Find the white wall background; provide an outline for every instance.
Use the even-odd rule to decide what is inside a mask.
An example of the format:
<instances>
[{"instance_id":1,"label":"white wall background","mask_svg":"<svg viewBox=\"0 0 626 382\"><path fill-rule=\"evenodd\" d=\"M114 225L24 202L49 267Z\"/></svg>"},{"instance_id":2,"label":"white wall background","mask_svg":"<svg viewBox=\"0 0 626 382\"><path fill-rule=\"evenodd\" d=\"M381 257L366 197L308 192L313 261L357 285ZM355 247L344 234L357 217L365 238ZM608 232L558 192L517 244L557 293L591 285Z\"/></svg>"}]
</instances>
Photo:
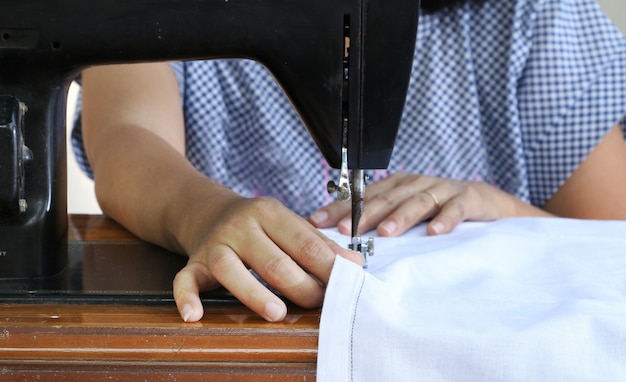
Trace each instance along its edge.
<instances>
[{"instance_id":1,"label":"white wall background","mask_svg":"<svg viewBox=\"0 0 626 382\"><path fill-rule=\"evenodd\" d=\"M95 197L93 182L80 170L75 159L71 146L70 135L73 119L78 88L77 84L72 84L68 96L67 129L67 157L68 179L68 213L77 214L100 214L101 212Z\"/></svg>"},{"instance_id":2,"label":"white wall background","mask_svg":"<svg viewBox=\"0 0 626 382\"><path fill-rule=\"evenodd\" d=\"M626 35L626 0L597 0L600 5L605 12L620 29L622 33Z\"/></svg>"},{"instance_id":3,"label":"white wall background","mask_svg":"<svg viewBox=\"0 0 626 382\"><path fill-rule=\"evenodd\" d=\"M93 182L85 176L79 169L77 165L68 140L68 213L79 213L96 214L101 213L95 198L93 188ZM626 36L626 0L597 0L600 5L607 14ZM70 91L70 101L68 105L68 137L70 132L72 118L74 114L74 102L76 91L74 86Z\"/></svg>"}]
</instances>

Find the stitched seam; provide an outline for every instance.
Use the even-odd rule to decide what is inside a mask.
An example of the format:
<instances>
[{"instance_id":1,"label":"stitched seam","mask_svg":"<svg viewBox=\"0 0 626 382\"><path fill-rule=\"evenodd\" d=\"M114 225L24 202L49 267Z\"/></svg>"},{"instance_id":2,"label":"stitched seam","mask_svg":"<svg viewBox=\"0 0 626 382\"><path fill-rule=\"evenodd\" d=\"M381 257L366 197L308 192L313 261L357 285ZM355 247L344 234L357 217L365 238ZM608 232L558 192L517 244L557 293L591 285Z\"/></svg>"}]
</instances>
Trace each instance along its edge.
<instances>
[{"instance_id":1,"label":"stitched seam","mask_svg":"<svg viewBox=\"0 0 626 382\"><path fill-rule=\"evenodd\" d=\"M355 326L357 315L358 307L360 299L364 286L365 281L365 277L362 277L361 285L360 285L355 304L352 322L350 338L350 369L351 381L354 382L354 340Z\"/></svg>"}]
</instances>

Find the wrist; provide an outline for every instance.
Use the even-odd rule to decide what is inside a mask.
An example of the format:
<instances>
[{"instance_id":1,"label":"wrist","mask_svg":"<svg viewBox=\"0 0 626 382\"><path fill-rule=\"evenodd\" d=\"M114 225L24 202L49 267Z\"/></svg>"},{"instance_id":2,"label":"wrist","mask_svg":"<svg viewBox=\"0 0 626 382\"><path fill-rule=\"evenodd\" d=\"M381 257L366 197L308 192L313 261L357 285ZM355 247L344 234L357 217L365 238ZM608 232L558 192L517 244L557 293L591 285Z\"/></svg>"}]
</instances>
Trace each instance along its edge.
<instances>
[{"instance_id":1,"label":"wrist","mask_svg":"<svg viewBox=\"0 0 626 382\"><path fill-rule=\"evenodd\" d=\"M513 195L507 193L503 191L500 191L508 196L508 205L507 209L508 213L503 217L552 217L552 215L544 210L520 199Z\"/></svg>"},{"instance_id":2,"label":"wrist","mask_svg":"<svg viewBox=\"0 0 626 382\"><path fill-rule=\"evenodd\" d=\"M197 174L184 181L179 182L179 192L177 198L169 204L165 216L168 225L168 229L180 252L189 255L197 248L208 229L223 214L223 210L229 205L242 197L233 191L213 180L201 174Z\"/></svg>"}]
</instances>

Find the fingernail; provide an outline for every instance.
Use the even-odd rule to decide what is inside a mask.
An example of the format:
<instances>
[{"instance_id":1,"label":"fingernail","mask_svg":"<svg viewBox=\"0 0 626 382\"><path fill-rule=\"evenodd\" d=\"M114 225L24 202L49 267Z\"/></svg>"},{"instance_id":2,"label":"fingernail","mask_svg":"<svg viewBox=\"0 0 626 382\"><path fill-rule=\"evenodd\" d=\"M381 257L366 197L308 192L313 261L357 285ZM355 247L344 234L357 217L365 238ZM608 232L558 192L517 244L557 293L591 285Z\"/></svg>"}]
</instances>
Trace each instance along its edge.
<instances>
[{"instance_id":1,"label":"fingernail","mask_svg":"<svg viewBox=\"0 0 626 382\"><path fill-rule=\"evenodd\" d=\"M385 221L387 222L383 222L380 226L380 230L385 234L390 235L394 233L397 229L397 223L396 223L392 221Z\"/></svg>"},{"instance_id":2,"label":"fingernail","mask_svg":"<svg viewBox=\"0 0 626 382\"><path fill-rule=\"evenodd\" d=\"M327 220L329 216L327 212L322 210L318 210L313 213L310 217L311 220L316 224L322 224L327 221Z\"/></svg>"},{"instance_id":3,"label":"fingernail","mask_svg":"<svg viewBox=\"0 0 626 382\"><path fill-rule=\"evenodd\" d=\"M185 322L187 322L193 313L193 309L189 304L185 304L182 309L182 317Z\"/></svg>"},{"instance_id":4,"label":"fingernail","mask_svg":"<svg viewBox=\"0 0 626 382\"><path fill-rule=\"evenodd\" d=\"M443 232L445 228L444 224L440 222L436 222L431 225L432 230L437 234L439 234Z\"/></svg>"},{"instance_id":5,"label":"fingernail","mask_svg":"<svg viewBox=\"0 0 626 382\"><path fill-rule=\"evenodd\" d=\"M282 320L285 314L286 314L285 309L283 306L274 302L268 302L265 307L265 314L268 319L273 322Z\"/></svg>"}]
</instances>

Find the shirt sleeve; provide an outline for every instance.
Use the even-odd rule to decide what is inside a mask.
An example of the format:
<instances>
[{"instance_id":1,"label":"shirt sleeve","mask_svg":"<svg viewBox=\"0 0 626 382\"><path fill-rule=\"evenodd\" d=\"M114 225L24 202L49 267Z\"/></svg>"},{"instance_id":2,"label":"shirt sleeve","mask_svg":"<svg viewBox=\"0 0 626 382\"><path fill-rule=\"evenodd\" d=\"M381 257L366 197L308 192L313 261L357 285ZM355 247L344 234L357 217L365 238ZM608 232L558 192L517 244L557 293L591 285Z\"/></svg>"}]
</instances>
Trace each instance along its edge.
<instances>
[{"instance_id":1,"label":"shirt sleeve","mask_svg":"<svg viewBox=\"0 0 626 382\"><path fill-rule=\"evenodd\" d=\"M613 127L619 124L626 130L626 40L593 0L546 0L538 3L531 30L531 44L526 64L518 84L518 98L527 156L529 184L531 202L539 206L544 205L592 150Z\"/></svg>"},{"instance_id":2,"label":"shirt sleeve","mask_svg":"<svg viewBox=\"0 0 626 382\"><path fill-rule=\"evenodd\" d=\"M186 66L184 62L180 61L172 62L169 63L176 76L178 81L181 99L181 105L184 101L184 96L186 89L186 85L185 81L186 75Z\"/></svg>"},{"instance_id":3,"label":"shirt sleeve","mask_svg":"<svg viewBox=\"0 0 626 382\"><path fill-rule=\"evenodd\" d=\"M81 79L79 75L75 81L79 86L79 90L77 96L76 107L73 119L73 125L71 135L71 144L74 156L80 169L91 179L93 179L94 175L90 165L85 151L82 133L82 123L81 119L82 111L82 96Z\"/></svg>"}]
</instances>

